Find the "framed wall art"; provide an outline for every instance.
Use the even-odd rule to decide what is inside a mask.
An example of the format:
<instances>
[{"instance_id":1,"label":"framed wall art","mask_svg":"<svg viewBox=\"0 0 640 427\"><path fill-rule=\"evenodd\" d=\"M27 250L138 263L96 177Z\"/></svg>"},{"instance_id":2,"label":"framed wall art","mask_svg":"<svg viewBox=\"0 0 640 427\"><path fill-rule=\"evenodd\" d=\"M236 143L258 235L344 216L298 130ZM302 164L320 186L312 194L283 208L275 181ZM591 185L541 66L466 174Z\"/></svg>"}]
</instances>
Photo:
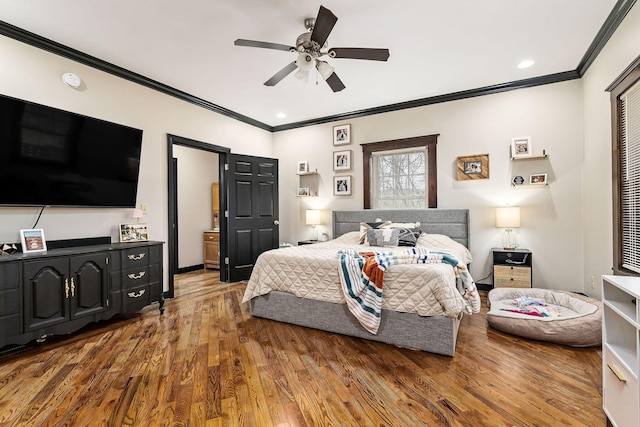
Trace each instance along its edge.
<instances>
[{"instance_id":1,"label":"framed wall art","mask_svg":"<svg viewBox=\"0 0 640 427\"><path fill-rule=\"evenodd\" d=\"M119 228L119 232L120 242L148 241L148 229L147 224L141 223L130 223L128 224L120 224Z\"/></svg>"},{"instance_id":2,"label":"framed wall art","mask_svg":"<svg viewBox=\"0 0 640 427\"><path fill-rule=\"evenodd\" d=\"M351 176L334 176L334 195L339 196L346 196L351 195L352 191L352 183Z\"/></svg>"},{"instance_id":3,"label":"framed wall art","mask_svg":"<svg viewBox=\"0 0 640 427\"><path fill-rule=\"evenodd\" d=\"M302 175L300 174L305 174L309 172L309 166L308 161L299 161L297 164L297 174Z\"/></svg>"},{"instance_id":4,"label":"framed wall art","mask_svg":"<svg viewBox=\"0 0 640 427\"><path fill-rule=\"evenodd\" d=\"M333 171L346 171L351 170L351 160L352 150L346 150L344 151L337 151L333 152Z\"/></svg>"},{"instance_id":5,"label":"framed wall art","mask_svg":"<svg viewBox=\"0 0 640 427\"><path fill-rule=\"evenodd\" d=\"M351 143L351 125L346 123L345 125L335 126L333 128L333 144L337 146L338 145L346 145Z\"/></svg>"},{"instance_id":6,"label":"framed wall art","mask_svg":"<svg viewBox=\"0 0 640 427\"><path fill-rule=\"evenodd\" d=\"M515 159L515 158L532 157L532 150L531 137L526 137L518 137L512 138L511 151L511 157Z\"/></svg>"},{"instance_id":7,"label":"framed wall art","mask_svg":"<svg viewBox=\"0 0 640 427\"><path fill-rule=\"evenodd\" d=\"M457 180L460 181L464 180L487 179L489 178L489 154L478 154L480 155L463 156L457 157Z\"/></svg>"},{"instance_id":8,"label":"framed wall art","mask_svg":"<svg viewBox=\"0 0 640 427\"><path fill-rule=\"evenodd\" d=\"M43 252L47 250L46 242L43 229L24 229L20 230L20 234L22 247L22 252L24 253Z\"/></svg>"},{"instance_id":9,"label":"framed wall art","mask_svg":"<svg viewBox=\"0 0 640 427\"><path fill-rule=\"evenodd\" d=\"M536 185L545 185L548 183L547 178L547 174L539 173L541 174L534 174L530 175L529 184Z\"/></svg>"},{"instance_id":10,"label":"framed wall art","mask_svg":"<svg viewBox=\"0 0 640 427\"><path fill-rule=\"evenodd\" d=\"M301 188L297 188L297 196L300 197L306 197L310 196L310 189L305 187L299 187Z\"/></svg>"}]
</instances>

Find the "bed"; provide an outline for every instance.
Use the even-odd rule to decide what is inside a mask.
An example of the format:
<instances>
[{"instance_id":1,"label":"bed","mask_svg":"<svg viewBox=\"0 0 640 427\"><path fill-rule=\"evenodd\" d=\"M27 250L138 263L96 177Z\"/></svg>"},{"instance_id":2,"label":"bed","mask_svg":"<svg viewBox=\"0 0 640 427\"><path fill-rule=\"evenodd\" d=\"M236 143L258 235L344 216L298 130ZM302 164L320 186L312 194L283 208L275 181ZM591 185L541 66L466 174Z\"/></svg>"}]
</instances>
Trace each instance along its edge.
<instances>
[{"instance_id":1,"label":"bed","mask_svg":"<svg viewBox=\"0 0 640 427\"><path fill-rule=\"evenodd\" d=\"M248 302L253 316L386 343L393 345L450 356L454 356L459 325L463 314L471 311L470 306L475 304L479 309L479 300L473 282L471 292L464 297L460 291L460 282L451 265L440 263L390 265L384 273L384 294L378 330L375 334L366 330L349 310L345 301L339 270L339 250L370 251L409 250L404 247L397 248L381 247L360 244L362 223L374 223L378 220L389 221L395 224L415 224L421 231L415 248L429 247L433 251L448 252L465 265L472 261L469 251L469 214L467 209L427 209L423 210L366 210L333 212L333 240L311 245L276 249L260 254L245 291L243 302Z\"/></svg>"}]
</instances>

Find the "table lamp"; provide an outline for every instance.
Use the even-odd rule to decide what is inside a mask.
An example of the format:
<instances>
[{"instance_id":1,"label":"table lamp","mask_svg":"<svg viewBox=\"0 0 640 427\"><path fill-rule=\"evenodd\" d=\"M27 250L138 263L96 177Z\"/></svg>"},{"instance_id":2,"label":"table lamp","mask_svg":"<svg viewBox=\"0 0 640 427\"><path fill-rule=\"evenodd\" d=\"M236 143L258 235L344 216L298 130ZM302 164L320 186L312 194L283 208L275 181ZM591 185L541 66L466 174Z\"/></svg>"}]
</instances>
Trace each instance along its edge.
<instances>
[{"instance_id":1,"label":"table lamp","mask_svg":"<svg viewBox=\"0 0 640 427\"><path fill-rule=\"evenodd\" d=\"M496 209L496 228L504 228L503 243L503 248L506 250L512 250L517 247L516 234L513 228L517 228L520 227L520 207L500 207Z\"/></svg>"},{"instance_id":2,"label":"table lamp","mask_svg":"<svg viewBox=\"0 0 640 427\"><path fill-rule=\"evenodd\" d=\"M312 231L310 240L315 241L317 240L317 233L315 228L317 224L318 225L322 224L321 219L321 211L316 209L306 209L306 225L312 225Z\"/></svg>"}]
</instances>

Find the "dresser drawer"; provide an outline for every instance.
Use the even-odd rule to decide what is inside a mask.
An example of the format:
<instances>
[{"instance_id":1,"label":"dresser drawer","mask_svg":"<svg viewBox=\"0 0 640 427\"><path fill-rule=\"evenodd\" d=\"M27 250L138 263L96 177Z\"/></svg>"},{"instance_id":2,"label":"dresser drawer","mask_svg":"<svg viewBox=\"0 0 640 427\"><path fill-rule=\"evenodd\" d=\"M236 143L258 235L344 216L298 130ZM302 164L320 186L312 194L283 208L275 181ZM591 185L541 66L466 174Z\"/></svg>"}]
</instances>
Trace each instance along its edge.
<instances>
[{"instance_id":1,"label":"dresser drawer","mask_svg":"<svg viewBox=\"0 0 640 427\"><path fill-rule=\"evenodd\" d=\"M133 247L126 250L121 251L121 260L122 264L121 268L124 270L149 265L149 247Z\"/></svg>"},{"instance_id":2,"label":"dresser drawer","mask_svg":"<svg viewBox=\"0 0 640 427\"><path fill-rule=\"evenodd\" d=\"M151 298L148 284L143 286L126 290L122 292L123 302L122 301L123 312L134 312L139 310L151 303Z\"/></svg>"},{"instance_id":3,"label":"dresser drawer","mask_svg":"<svg viewBox=\"0 0 640 427\"><path fill-rule=\"evenodd\" d=\"M122 287L123 291L129 289L131 289L145 285L148 285L150 280L150 275L149 266L144 266L139 268L131 269L123 271L122 276Z\"/></svg>"},{"instance_id":4,"label":"dresser drawer","mask_svg":"<svg viewBox=\"0 0 640 427\"><path fill-rule=\"evenodd\" d=\"M219 233L217 232L204 232L204 241L214 241L219 242Z\"/></svg>"}]
</instances>

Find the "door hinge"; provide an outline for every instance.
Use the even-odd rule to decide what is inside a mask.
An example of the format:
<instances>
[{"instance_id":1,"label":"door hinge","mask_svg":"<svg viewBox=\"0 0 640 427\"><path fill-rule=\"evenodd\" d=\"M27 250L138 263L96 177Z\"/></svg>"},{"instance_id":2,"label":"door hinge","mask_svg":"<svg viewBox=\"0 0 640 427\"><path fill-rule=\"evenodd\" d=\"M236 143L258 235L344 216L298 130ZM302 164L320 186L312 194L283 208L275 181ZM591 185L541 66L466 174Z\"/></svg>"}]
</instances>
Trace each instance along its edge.
<instances>
[{"instance_id":1,"label":"door hinge","mask_svg":"<svg viewBox=\"0 0 640 427\"><path fill-rule=\"evenodd\" d=\"M224 261L225 265L229 265L229 257L225 257Z\"/></svg>"},{"instance_id":2,"label":"door hinge","mask_svg":"<svg viewBox=\"0 0 640 427\"><path fill-rule=\"evenodd\" d=\"M106 255L105 260L105 261L108 266L109 262L109 257L107 256Z\"/></svg>"},{"instance_id":3,"label":"door hinge","mask_svg":"<svg viewBox=\"0 0 640 427\"><path fill-rule=\"evenodd\" d=\"M110 303L109 304L109 299L107 299L106 302L106 306L109 307Z\"/></svg>"},{"instance_id":4,"label":"door hinge","mask_svg":"<svg viewBox=\"0 0 640 427\"><path fill-rule=\"evenodd\" d=\"M228 171L229 169L229 164L227 163L225 163L224 168L225 171Z\"/></svg>"},{"instance_id":5,"label":"door hinge","mask_svg":"<svg viewBox=\"0 0 640 427\"><path fill-rule=\"evenodd\" d=\"M229 213L228 210L225 210L225 214L224 212L225 218L227 218L229 217Z\"/></svg>"}]
</instances>

